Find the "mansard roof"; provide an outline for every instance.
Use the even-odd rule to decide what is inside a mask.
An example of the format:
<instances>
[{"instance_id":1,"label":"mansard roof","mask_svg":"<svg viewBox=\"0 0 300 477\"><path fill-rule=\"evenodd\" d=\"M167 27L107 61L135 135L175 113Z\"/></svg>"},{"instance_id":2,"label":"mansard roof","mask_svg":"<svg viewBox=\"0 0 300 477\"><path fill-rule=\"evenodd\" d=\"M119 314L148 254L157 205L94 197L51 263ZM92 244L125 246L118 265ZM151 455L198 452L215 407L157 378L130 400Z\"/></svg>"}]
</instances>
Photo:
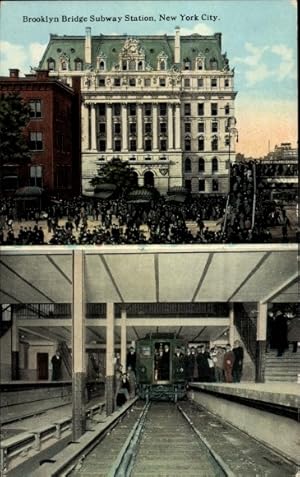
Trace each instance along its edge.
<instances>
[{"instance_id":1,"label":"mansard roof","mask_svg":"<svg viewBox=\"0 0 300 477\"><path fill-rule=\"evenodd\" d=\"M119 63L119 55L123 48L125 41L131 38L139 41L139 47L143 49L145 54L145 63L155 70L157 67L157 60L160 53L164 52L168 58L168 67L174 65L174 48L175 40L174 35L146 36L134 36L124 35L120 36L114 35L109 36L105 35L92 36L92 65L96 67L96 58L100 53L106 56L106 66L107 70L111 70L115 65ZM222 54L221 47L221 33L217 33L211 36L204 36L196 34L185 36L180 36L180 43L181 65L187 59L193 63L199 55L205 57L207 70L212 69L210 65L211 60L217 61L218 65L218 69L222 70L226 65L226 55ZM41 68L47 68L47 60L52 59L59 62L59 57L64 54L68 56L70 60L70 69L74 70L75 59L81 58L84 63L85 36L70 36L50 35L50 39L42 59L39 66Z\"/></svg>"}]
</instances>

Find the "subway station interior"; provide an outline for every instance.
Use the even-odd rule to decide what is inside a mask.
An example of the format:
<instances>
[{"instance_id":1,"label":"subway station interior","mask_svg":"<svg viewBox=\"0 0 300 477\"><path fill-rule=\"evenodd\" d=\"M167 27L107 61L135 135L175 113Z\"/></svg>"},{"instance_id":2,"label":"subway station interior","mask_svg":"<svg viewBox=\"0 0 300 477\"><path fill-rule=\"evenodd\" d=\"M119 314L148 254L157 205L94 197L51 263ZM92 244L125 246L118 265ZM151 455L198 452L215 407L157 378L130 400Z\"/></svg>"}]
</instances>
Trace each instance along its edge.
<instances>
[{"instance_id":1,"label":"subway station interior","mask_svg":"<svg viewBox=\"0 0 300 477\"><path fill-rule=\"evenodd\" d=\"M204 442L206 451L222 469L203 468L202 473L185 467L184 475L297 475L300 463L298 455L300 437L299 426L300 348L293 353L291 344L279 358L269 346L268 320L280 310L289 317L300 319L297 305L299 296L298 249L297 244L225 245L194 245L108 246L6 247L1 250L0 266L1 334L0 342L1 370L0 380L1 398L1 475L15 476L22 475L44 476L65 475L183 475L180 465L175 474L168 459L168 472L162 473L155 465L138 467L136 441L145 439L155 431L147 430L147 407L156 405L157 433L163 432L162 420L174 423L173 407L177 407L191 427L188 431ZM144 337L157 337L157 343L180 340L188 347L233 345L238 339L244 350L243 374L240 382L205 382L195 379L187 383L184 399L175 399L171 408L165 408L171 403L142 401L137 394L116 407L115 390L115 373L116 355L125 370L130 346L140 351L146 348L136 346ZM112 435L122 434L122 424L132 432L125 436L117 455L113 456L114 443L109 444ZM53 380L52 358L58 350L62 359L60 379ZM89 459L95 452L99 441L103 447L94 463ZM205 412L209 413L211 420L206 422ZM241 454L235 460L231 457L236 452ZM191 402L194 406L192 411L186 408ZM140 431L141 421L146 428Z\"/></svg>"}]
</instances>

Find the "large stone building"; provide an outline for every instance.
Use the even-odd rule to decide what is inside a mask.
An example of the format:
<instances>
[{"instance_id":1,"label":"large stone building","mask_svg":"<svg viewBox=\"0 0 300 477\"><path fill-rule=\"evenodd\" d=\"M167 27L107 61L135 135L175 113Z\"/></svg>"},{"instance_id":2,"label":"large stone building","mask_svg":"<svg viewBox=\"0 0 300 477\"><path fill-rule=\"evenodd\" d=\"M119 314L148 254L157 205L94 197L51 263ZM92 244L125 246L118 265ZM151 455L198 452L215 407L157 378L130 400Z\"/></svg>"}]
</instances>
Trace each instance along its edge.
<instances>
[{"instance_id":1,"label":"large stone building","mask_svg":"<svg viewBox=\"0 0 300 477\"><path fill-rule=\"evenodd\" d=\"M80 75L82 100L81 118L82 136L82 193L93 195L90 181L102 163L116 157L129 162L136 172L138 185L153 185L164 194L172 187L184 186L194 193L228 192L228 161L235 161L234 142L234 102L236 94L234 90L234 72L230 69L226 54L222 54L220 32L208 37L199 35L181 36L178 27L174 36L165 35L155 36L136 36L132 39L126 35L92 36L90 28L86 28L86 36L62 36L52 35L40 64L40 68L48 68L51 75L65 78L69 85L72 77Z\"/></svg>"}]
</instances>

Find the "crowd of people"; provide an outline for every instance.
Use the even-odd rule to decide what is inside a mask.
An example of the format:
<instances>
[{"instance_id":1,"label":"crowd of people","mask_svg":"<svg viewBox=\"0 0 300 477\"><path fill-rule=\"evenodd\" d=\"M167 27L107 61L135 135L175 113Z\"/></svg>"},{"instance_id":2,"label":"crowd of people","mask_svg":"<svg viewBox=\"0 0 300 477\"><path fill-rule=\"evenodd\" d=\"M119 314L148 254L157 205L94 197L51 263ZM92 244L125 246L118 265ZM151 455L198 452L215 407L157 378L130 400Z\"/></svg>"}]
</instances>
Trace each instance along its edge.
<instances>
[{"instance_id":1,"label":"crowd of people","mask_svg":"<svg viewBox=\"0 0 300 477\"><path fill-rule=\"evenodd\" d=\"M277 357L281 357L288 349L290 343L292 346L292 352L296 353L298 349L298 342L300 342L300 316L296 314L295 316L290 316L289 313L285 313L281 308L276 310L272 310L268 313L267 332L267 351L272 350L272 349L277 351Z\"/></svg>"},{"instance_id":2,"label":"crowd of people","mask_svg":"<svg viewBox=\"0 0 300 477\"><path fill-rule=\"evenodd\" d=\"M244 163L236 163L231 166L229 201L226 210L226 195L201 195L197 197L187 196L185 202L172 202L168 196L159 198L146 203L135 203L121 199L96 200L82 197L60 200L52 199L42 213L39 209L28 208L19 212L13 199L0 199L0 245L39 245L47 243L53 245L71 245L75 244L90 245L113 244L145 244L168 243L173 244L188 243L263 243L272 241L271 227L282 226L282 241L287 241L291 224L283 206L277 206L274 201L267 199L266 193L270 195L269 186L266 181L266 176L295 173L293 165L258 164L252 161ZM206 226L204 221L212 221L217 225L213 229Z\"/></svg>"}]
</instances>

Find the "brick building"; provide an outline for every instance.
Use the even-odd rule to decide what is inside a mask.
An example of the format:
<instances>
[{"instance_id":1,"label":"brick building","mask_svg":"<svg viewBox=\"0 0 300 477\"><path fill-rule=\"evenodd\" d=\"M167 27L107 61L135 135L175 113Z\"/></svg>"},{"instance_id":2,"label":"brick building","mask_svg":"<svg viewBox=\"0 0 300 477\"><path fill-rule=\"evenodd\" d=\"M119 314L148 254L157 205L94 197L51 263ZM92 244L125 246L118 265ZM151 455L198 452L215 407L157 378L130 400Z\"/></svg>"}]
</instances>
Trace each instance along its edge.
<instances>
[{"instance_id":1,"label":"brick building","mask_svg":"<svg viewBox=\"0 0 300 477\"><path fill-rule=\"evenodd\" d=\"M235 162L235 110L234 71L230 68L226 54L222 53L221 33L208 36L197 35L181 36L178 27L173 35L136 36L132 39L126 35L105 35L91 36L91 28L86 28L86 36L51 35L39 67L50 70L49 76L63 78L71 85L73 77L80 78L81 84L82 106L81 112L82 144L81 162L82 168L82 191L86 194L94 194L89 180L96 175L98 166L116 157L128 162L135 169L138 185L153 185L163 194L171 188L184 186L194 193L228 193L228 161Z\"/></svg>"},{"instance_id":2,"label":"brick building","mask_svg":"<svg viewBox=\"0 0 300 477\"><path fill-rule=\"evenodd\" d=\"M11 69L9 77L0 77L0 94L18 93L24 101L29 103L31 109L29 122L25 128L24 133L30 149L31 161L27 164L14 165L9 163L9 159L3 167L3 193L12 194L16 189L26 186L37 186L42 188L49 194L63 197L78 194L80 189L80 166L79 91L78 81L74 78L72 88L61 80L50 78L47 70L39 70L34 74L29 74L24 77L19 77L19 69Z\"/></svg>"}]
</instances>

